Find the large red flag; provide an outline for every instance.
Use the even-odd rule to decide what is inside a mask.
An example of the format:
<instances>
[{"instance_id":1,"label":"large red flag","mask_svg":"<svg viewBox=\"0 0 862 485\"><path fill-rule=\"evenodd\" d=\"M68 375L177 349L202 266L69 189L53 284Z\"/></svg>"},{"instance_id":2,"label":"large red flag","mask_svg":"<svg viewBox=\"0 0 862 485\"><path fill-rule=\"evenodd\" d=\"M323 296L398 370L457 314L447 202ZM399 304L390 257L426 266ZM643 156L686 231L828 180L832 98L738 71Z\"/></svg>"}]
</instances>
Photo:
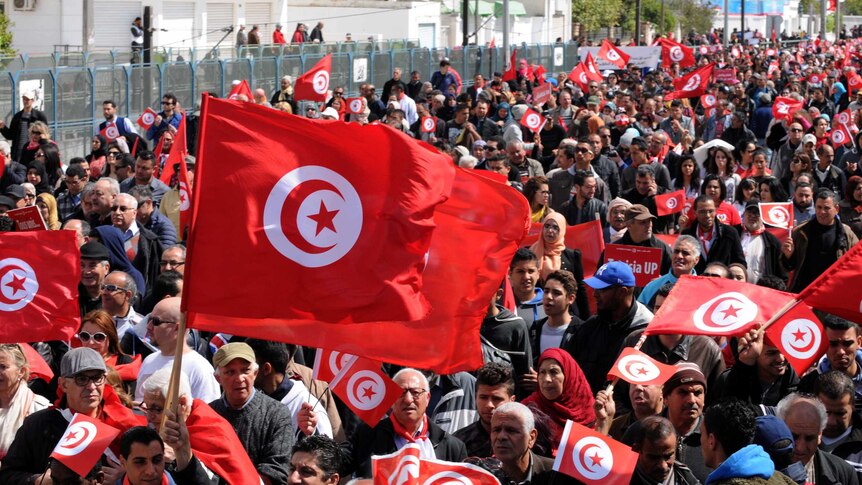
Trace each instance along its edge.
<instances>
[{"instance_id":1,"label":"large red flag","mask_svg":"<svg viewBox=\"0 0 862 485\"><path fill-rule=\"evenodd\" d=\"M294 86L294 98L297 100L305 100L321 102L326 101L329 88L332 65L332 54L327 54L310 69L296 79Z\"/></svg>"},{"instance_id":2,"label":"large red flag","mask_svg":"<svg viewBox=\"0 0 862 485\"><path fill-rule=\"evenodd\" d=\"M513 80L517 79L517 72L516 61L517 49L514 49L511 55L509 64L509 68L503 73L502 80L505 81Z\"/></svg>"},{"instance_id":3,"label":"large red flag","mask_svg":"<svg viewBox=\"0 0 862 485\"><path fill-rule=\"evenodd\" d=\"M630 60L630 56L617 47L607 39L604 39L598 53L598 58L605 60L610 63L615 65L620 69L624 69Z\"/></svg>"},{"instance_id":4,"label":"large red flag","mask_svg":"<svg viewBox=\"0 0 862 485\"><path fill-rule=\"evenodd\" d=\"M333 378L348 364L353 360L356 356L342 352L325 350L326 349L317 349L313 366L312 379L328 382L332 382Z\"/></svg>"},{"instance_id":5,"label":"large red flag","mask_svg":"<svg viewBox=\"0 0 862 485\"><path fill-rule=\"evenodd\" d=\"M595 431L572 421L568 420L566 424L554 463L553 469L570 476L585 484L608 485L625 485L629 484L638 459L638 454L632 451L629 447Z\"/></svg>"},{"instance_id":6,"label":"large red flag","mask_svg":"<svg viewBox=\"0 0 862 485\"><path fill-rule=\"evenodd\" d=\"M842 256L815 280L799 293L798 298L816 309L856 322L862 321L862 299L858 290L862 287L862 244L858 243Z\"/></svg>"},{"instance_id":7,"label":"large red flag","mask_svg":"<svg viewBox=\"0 0 862 485\"><path fill-rule=\"evenodd\" d=\"M778 120L784 119L791 120L795 114L797 112L803 108L803 101L798 101L792 98L786 97L777 97L772 108L773 117Z\"/></svg>"},{"instance_id":8,"label":"large red flag","mask_svg":"<svg viewBox=\"0 0 862 485\"><path fill-rule=\"evenodd\" d=\"M434 220L437 226L431 238L430 250L422 250L420 258L426 262L422 276L422 292L431 304L431 312L422 321L372 322L355 325L325 323L318 319L230 317L191 311L189 324L196 328L239 335L266 335L269 339L346 352L392 363L434 370L442 374L477 368L483 363L478 331L490 301L505 276L509 262L528 227L529 207L523 196L512 188L464 170L454 170L455 174L451 197L436 209ZM250 104L245 104L232 109L243 111L243 116L226 116L228 120L244 119L217 131L233 142L239 138L236 131L247 125L271 133L266 136L255 134L247 146L231 147L231 156L217 163L232 174L225 179L213 176L213 185L222 180L223 191L201 188L217 159L206 154L225 152L225 144L207 149L210 114L204 113L202 151L203 160L196 185L190 248L202 240L202 246L187 262L185 300L195 303L196 288L196 281L223 281L225 270L250 283L256 290L272 292L271 286L284 287L280 275L289 273L273 271L273 263L291 264L277 254L266 262L256 263L254 259L245 258L242 268L225 269L223 262L235 257L236 249L215 256L221 264L196 263L199 255L213 249L230 247L223 238L242 242L252 237L244 231L232 231L228 237L223 230L223 213L202 216L202 201L212 198L212 207L229 207L231 203L250 208L251 219L259 218L262 210L249 205L253 191L243 192L240 203L230 196L238 186L248 185L249 178L233 173L233 154L268 153L275 139L278 146L292 146L287 140L308 139L305 135L298 135L300 127L317 128L321 123L297 119L286 129L276 112ZM300 149L313 151L308 160L333 160L333 166L342 168L355 158L358 167L375 166L379 176L372 179L365 176L356 184L386 186L381 148L389 144L398 146L399 161L409 156L414 166L432 163L422 149L437 158L426 146L383 127L360 127L349 124L326 123L316 144ZM339 300L351 300L341 293L355 293L354 285L341 289L346 274L366 275L360 284L364 290L377 282L368 276L379 272L358 271L352 264L320 289L325 307L332 307L332 294L342 295ZM392 249L374 246L361 254L360 266L367 267L369 257L392 257ZM280 309L286 305L283 297L275 297L272 302L258 294L254 296L255 305ZM303 296L316 288L308 282L291 274L298 286L296 291L278 293ZM236 295L237 288L219 291L241 307L248 307L248 300ZM251 233L264 249L268 243L261 228ZM348 155L338 156L344 139L354 140ZM448 168L434 171L437 178L447 176ZM210 232L200 231L202 221L211 225ZM273 159L265 156L261 164L272 165ZM209 309L209 301L199 308ZM386 199L396 202L400 196ZM258 122L252 125L247 116Z\"/></svg>"},{"instance_id":9,"label":"large red flag","mask_svg":"<svg viewBox=\"0 0 862 485\"><path fill-rule=\"evenodd\" d=\"M765 323L786 304L793 300L793 295L768 288L733 280L685 275L680 278L644 332L649 335L664 334L679 334L723 336L732 336L744 334L758 323Z\"/></svg>"},{"instance_id":10,"label":"large red flag","mask_svg":"<svg viewBox=\"0 0 862 485\"><path fill-rule=\"evenodd\" d=\"M576 83L580 87L583 92L588 92L588 88L589 78L587 73L587 69L584 67L583 63L578 63L572 70L568 76L568 80L569 79Z\"/></svg>"},{"instance_id":11,"label":"large red flag","mask_svg":"<svg viewBox=\"0 0 862 485\"><path fill-rule=\"evenodd\" d=\"M694 66L696 63L692 48L686 46L670 39L660 37L659 41L662 51L662 67L669 68L674 63L678 63L681 68Z\"/></svg>"},{"instance_id":12,"label":"large red flag","mask_svg":"<svg viewBox=\"0 0 862 485\"><path fill-rule=\"evenodd\" d=\"M174 165L183 162L188 153L186 138L186 116L182 115L177 131L173 138L169 153L159 177L160 180L166 184L170 184L172 177L175 173Z\"/></svg>"},{"instance_id":13,"label":"large red flag","mask_svg":"<svg viewBox=\"0 0 862 485\"><path fill-rule=\"evenodd\" d=\"M382 372L380 362L360 357L355 357L339 371L330 384L331 389L356 415L372 428L381 420L399 398L403 392L402 388L384 373Z\"/></svg>"},{"instance_id":14,"label":"large red flag","mask_svg":"<svg viewBox=\"0 0 862 485\"><path fill-rule=\"evenodd\" d=\"M584 67L586 70L586 76L590 79L596 81L602 81L603 77L598 68L598 66L590 52L587 52L586 56L582 62Z\"/></svg>"},{"instance_id":15,"label":"large red flag","mask_svg":"<svg viewBox=\"0 0 862 485\"><path fill-rule=\"evenodd\" d=\"M697 69L686 75L673 80L674 91L666 95L664 99L692 98L698 97L706 93L706 89L714 69L714 62Z\"/></svg>"},{"instance_id":16,"label":"large red flag","mask_svg":"<svg viewBox=\"0 0 862 485\"><path fill-rule=\"evenodd\" d=\"M794 218L793 202L765 203L761 202L759 204L760 215L763 222L765 224L783 229L792 229Z\"/></svg>"},{"instance_id":17,"label":"large red flag","mask_svg":"<svg viewBox=\"0 0 862 485\"><path fill-rule=\"evenodd\" d=\"M227 99L232 100L238 100L240 95L245 96L247 101L253 101L253 95L250 86L246 80L242 80L238 83L234 84L228 94Z\"/></svg>"},{"instance_id":18,"label":"large red flag","mask_svg":"<svg viewBox=\"0 0 862 485\"><path fill-rule=\"evenodd\" d=\"M191 448L195 456L207 467L228 483L257 483L258 474L244 447L230 423L201 400L195 399L192 404L192 410L185 423L188 429Z\"/></svg>"},{"instance_id":19,"label":"large red flag","mask_svg":"<svg viewBox=\"0 0 862 485\"><path fill-rule=\"evenodd\" d=\"M52 452L50 457L58 460L81 477L86 477L116 436L120 434L120 430L81 413L77 413L72 418L66 430Z\"/></svg>"},{"instance_id":20,"label":"large red flag","mask_svg":"<svg viewBox=\"0 0 862 485\"><path fill-rule=\"evenodd\" d=\"M80 279L80 251L76 242L75 234L69 231L33 231L31 232L5 233L0 239L0 326L0 343L34 342L50 340L70 340L79 327L80 314L78 300L78 286Z\"/></svg>"},{"instance_id":21,"label":"large red flag","mask_svg":"<svg viewBox=\"0 0 862 485\"><path fill-rule=\"evenodd\" d=\"M684 211L683 210L685 205L685 190L679 190L669 193L656 195L655 198L657 216L663 216Z\"/></svg>"},{"instance_id":22,"label":"large red flag","mask_svg":"<svg viewBox=\"0 0 862 485\"><path fill-rule=\"evenodd\" d=\"M616 376L632 384L649 385L662 385L673 376L677 369L675 366L667 365L656 361L644 353L630 347L626 347L622 352L614 365L609 372L608 379Z\"/></svg>"},{"instance_id":23,"label":"large red flag","mask_svg":"<svg viewBox=\"0 0 862 485\"><path fill-rule=\"evenodd\" d=\"M193 223L189 246L195 253L186 262L184 306L190 312L251 319L304 319L335 323L416 320L425 316L430 308L421 294L421 272L434 228L433 211L449 194L455 169L439 154L432 153L413 140L385 126L359 126L355 124L323 123L281 114L254 104L234 103L205 97L202 121L201 156L193 198ZM224 220L245 222L225 232ZM239 254L243 265L226 265ZM375 177L367 177L367 168L375 166ZM237 170L236 160L244 160L243 170ZM240 334L221 327L225 333Z\"/></svg>"},{"instance_id":24,"label":"large red flag","mask_svg":"<svg viewBox=\"0 0 862 485\"><path fill-rule=\"evenodd\" d=\"M603 233L601 223L598 219L587 222L567 227L565 238L566 247L580 250L581 252L583 269L585 278L593 275L598 268L605 247Z\"/></svg>"},{"instance_id":25,"label":"large red flag","mask_svg":"<svg viewBox=\"0 0 862 485\"><path fill-rule=\"evenodd\" d=\"M422 459L419 444L408 443L399 450L391 454L372 456L372 476L374 485L414 485L425 484L432 485L451 484L499 485L499 480L490 472L480 467L467 463L458 463L432 459Z\"/></svg>"},{"instance_id":26,"label":"large red flag","mask_svg":"<svg viewBox=\"0 0 862 485\"><path fill-rule=\"evenodd\" d=\"M825 337L823 327L808 305L800 303L769 326L765 335L766 339L779 349L794 369L798 375L803 375L810 368L812 364L824 354L829 344Z\"/></svg>"}]
</instances>

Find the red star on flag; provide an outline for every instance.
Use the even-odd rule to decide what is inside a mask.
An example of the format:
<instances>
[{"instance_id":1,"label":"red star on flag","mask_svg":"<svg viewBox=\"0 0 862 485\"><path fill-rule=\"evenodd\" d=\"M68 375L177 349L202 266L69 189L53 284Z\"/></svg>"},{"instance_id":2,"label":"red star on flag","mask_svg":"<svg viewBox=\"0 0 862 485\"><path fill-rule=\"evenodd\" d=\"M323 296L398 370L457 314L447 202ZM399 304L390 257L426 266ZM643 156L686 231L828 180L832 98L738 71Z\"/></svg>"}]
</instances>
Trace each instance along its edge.
<instances>
[{"instance_id":1,"label":"red star on flag","mask_svg":"<svg viewBox=\"0 0 862 485\"><path fill-rule=\"evenodd\" d=\"M363 397L364 397L369 400L377 393L374 390L373 386L370 385L363 389Z\"/></svg>"},{"instance_id":2,"label":"red star on flag","mask_svg":"<svg viewBox=\"0 0 862 485\"><path fill-rule=\"evenodd\" d=\"M6 284L6 286L14 290L12 294L13 296L19 291L25 291L24 284L27 280L24 278L20 278L13 273L12 275L13 279L12 281Z\"/></svg>"},{"instance_id":3,"label":"red star on flag","mask_svg":"<svg viewBox=\"0 0 862 485\"><path fill-rule=\"evenodd\" d=\"M594 453L590 458L592 462L593 466L600 465L603 459L598 453L599 452L594 452Z\"/></svg>"},{"instance_id":4,"label":"red star on flag","mask_svg":"<svg viewBox=\"0 0 862 485\"><path fill-rule=\"evenodd\" d=\"M795 332L791 334L793 335L795 341L804 341L805 337L808 334L805 332L800 328Z\"/></svg>"},{"instance_id":5,"label":"red star on flag","mask_svg":"<svg viewBox=\"0 0 862 485\"><path fill-rule=\"evenodd\" d=\"M319 235L322 230L327 228L336 233L333 221L339 211L337 210L329 211L321 199L319 211L317 214L307 216L311 219L317 222L316 232L315 235Z\"/></svg>"},{"instance_id":6,"label":"red star on flag","mask_svg":"<svg viewBox=\"0 0 862 485\"><path fill-rule=\"evenodd\" d=\"M724 317L727 318L728 316L732 316L736 317L738 316L738 312L741 308L734 307L731 303L731 305L729 305L727 309L726 309L721 312L724 313Z\"/></svg>"}]
</instances>

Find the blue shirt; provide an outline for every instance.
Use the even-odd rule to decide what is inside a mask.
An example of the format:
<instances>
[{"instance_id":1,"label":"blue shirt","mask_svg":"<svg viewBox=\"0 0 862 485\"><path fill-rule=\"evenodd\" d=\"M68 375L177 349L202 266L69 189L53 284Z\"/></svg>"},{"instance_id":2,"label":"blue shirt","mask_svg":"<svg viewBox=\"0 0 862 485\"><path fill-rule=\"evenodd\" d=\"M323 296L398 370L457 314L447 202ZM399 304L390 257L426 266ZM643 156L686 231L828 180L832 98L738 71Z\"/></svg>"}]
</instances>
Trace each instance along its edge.
<instances>
[{"instance_id":1,"label":"blue shirt","mask_svg":"<svg viewBox=\"0 0 862 485\"><path fill-rule=\"evenodd\" d=\"M644 288L637 300L639 302L647 306L649 306L659 289L667 283L677 283L678 278L674 276L673 271L671 271L666 274L648 283ZM696 276L696 272L692 269L691 274Z\"/></svg>"}]
</instances>

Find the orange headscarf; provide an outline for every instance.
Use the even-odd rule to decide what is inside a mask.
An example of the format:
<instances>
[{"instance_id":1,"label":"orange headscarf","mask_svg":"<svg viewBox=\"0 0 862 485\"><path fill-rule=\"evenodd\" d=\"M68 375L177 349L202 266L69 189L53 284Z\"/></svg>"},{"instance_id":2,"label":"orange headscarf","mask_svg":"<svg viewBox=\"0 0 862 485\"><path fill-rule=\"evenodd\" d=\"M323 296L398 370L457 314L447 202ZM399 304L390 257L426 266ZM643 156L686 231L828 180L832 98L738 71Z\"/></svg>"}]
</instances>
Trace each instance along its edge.
<instances>
[{"instance_id":1,"label":"orange headscarf","mask_svg":"<svg viewBox=\"0 0 862 485\"><path fill-rule=\"evenodd\" d=\"M543 224L542 234L540 234L539 239L529 248L538 256L540 275L543 280L552 272L560 269L561 265L561 255L565 248L564 239L567 225L564 217L559 212L554 212L547 215ZM544 235L544 223L550 220L555 221L560 229L556 240L550 243L545 240Z\"/></svg>"}]
</instances>

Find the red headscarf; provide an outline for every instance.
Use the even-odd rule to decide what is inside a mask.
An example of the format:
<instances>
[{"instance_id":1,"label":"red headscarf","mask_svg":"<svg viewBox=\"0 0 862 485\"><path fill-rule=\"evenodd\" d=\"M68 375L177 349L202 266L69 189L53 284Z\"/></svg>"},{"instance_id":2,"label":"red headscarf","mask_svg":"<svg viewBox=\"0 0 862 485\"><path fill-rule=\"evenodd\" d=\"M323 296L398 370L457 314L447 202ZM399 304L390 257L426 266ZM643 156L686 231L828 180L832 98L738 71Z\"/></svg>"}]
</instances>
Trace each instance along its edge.
<instances>
[{"instance_id":1,"label":"red headscarf","mask_svg":"<svg viewBox=\"0 0 862 485\"><path fill-rule=\"evenodd\" d=\"M558 362L564 373L563 389L561 395L554 400L548 400L538 389L524 400L522 404L534 403L563 429L567 419L583 425L591 426L595 420L594 399L588 383L582 371L579 366L569 353L559 348L549 348L542 353L539 359L539 366L544 360L552 359Z\"/></svg>"}]
</instances>

